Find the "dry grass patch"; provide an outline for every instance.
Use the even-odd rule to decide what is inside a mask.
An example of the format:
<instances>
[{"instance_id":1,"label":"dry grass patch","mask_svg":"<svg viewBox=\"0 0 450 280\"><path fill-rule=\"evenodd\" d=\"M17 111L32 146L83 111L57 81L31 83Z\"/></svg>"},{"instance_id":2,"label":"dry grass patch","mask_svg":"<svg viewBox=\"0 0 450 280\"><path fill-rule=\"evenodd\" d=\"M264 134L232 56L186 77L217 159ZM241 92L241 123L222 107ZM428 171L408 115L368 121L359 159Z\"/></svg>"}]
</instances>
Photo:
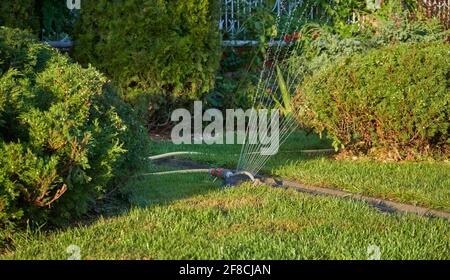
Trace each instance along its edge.
<instances>
[{"instance_id":1,"label":"dry grass patch","mask_svg":"<svg viewBox=\"0 0 450 280\"><path fill-rule=\"evenodd\" d=\"M191 209L195 209L216 208L222 210L228 211L241 208L248 207L257 208L264 207L267 203L267 198L251 195L245 195L247 196L217 197L199 197L192 199L187 199L173 205L174 208Z\"/></svg>"},{"instance_id":2,"label":"dry grass patch","mask_svg":"<svg viewBox=\"0 0 450 280\"><path fill-rule=\"evenodd\" d=\"M283 233L294 233L302 231L312 227L319 226L325 223L323 220L282 219L281 219L277 220L258 220L251 223L239 223L230 225L228 228L223 228L210 234L210 237L217 238L225 237L231 235L239 235L246 232L250 233L258 231L272 234Z\"/></svg>"}]
</instances>

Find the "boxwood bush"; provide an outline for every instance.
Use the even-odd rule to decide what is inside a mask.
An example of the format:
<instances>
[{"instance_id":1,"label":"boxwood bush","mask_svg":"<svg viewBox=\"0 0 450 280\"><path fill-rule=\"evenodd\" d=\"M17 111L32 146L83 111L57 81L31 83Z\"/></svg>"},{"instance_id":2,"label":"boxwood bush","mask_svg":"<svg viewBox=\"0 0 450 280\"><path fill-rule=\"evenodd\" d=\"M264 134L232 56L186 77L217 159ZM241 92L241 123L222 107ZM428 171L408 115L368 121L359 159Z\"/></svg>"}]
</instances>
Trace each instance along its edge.
<instances>
[{"instance_id":1,"label":"boxwood bush","mask_svg":"<svg viewBox=\"0 0 450 280\"><path fill-rule=\"evenodd\" d=\"M143 163L147 138L144 127L135 119L135 113L130 106L123 102L107 83L107 79L93 68L84 69L48 46L38 43L27 32L1 27L0 32L0 233L0 240L6 236L14 226L28 220L34 223L47 222L51 224L65 222L86 212L94 200L118 184Z\"/></svg>"},{"instance_id":2,"label":"boxwood bush","mask_svg":"<svg viewBox=\"0 0 450 280\"><path fill-rule=\"evenodd\" d=\"M298 116L303 125L315 128L319 132L325 132L333 139L336 148L344 148L348 151L359 153L361 152L384 158L403 159L445 155L449 155L450 105L450 45L442 42L401 44L370 51L366 54L358 54L343 58L306 78L299 89L296 102L300 109Z\"/></svg>"},{"instance_id":3,"label":"boxwood bush","mask_svg":"<svg viewBox=\"0 0 450 280\"><path fill-rule=\"evenodd\" d=\"M83 64L92 64L106 73L120 89L126 100L137 106L142 114L148 114L152 120L166 119L171 106L181 106L188 101L201 98L203 94L209 91L213 85L215 72L218 68L220 44L217 24L218 8L218 1L210 0L115 0L84 1L74 36L76 44L72 55Z\"/></svg>"}]
</instances>

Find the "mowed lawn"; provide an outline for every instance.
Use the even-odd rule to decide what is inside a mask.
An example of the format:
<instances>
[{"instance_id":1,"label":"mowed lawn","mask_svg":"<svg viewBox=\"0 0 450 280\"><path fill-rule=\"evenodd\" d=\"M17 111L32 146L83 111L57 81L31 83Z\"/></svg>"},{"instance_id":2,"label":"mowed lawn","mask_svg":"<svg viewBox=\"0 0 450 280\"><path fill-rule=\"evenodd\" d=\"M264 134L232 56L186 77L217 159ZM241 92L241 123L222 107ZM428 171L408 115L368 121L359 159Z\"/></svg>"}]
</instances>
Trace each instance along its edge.
<instances>
[{"instance_id":1,"label":"mowed lawn","mask_svg":"<svg viewBox=\"0 0 450 280\"><path fill-rule=\"evenodd\" d=\"M71 254L67 250L70 245L79 246L81 259L367 259L374 256L373 248L380 248L381 259L450 259L450 230L447 220L421 217L413 215L383 213L361 202L317 196L267 187L243 186L222 190L218 182L213 183L207 174L193 174L138 178L128 186L133 207L114 217L100 218L91 224L48 232L20 233L14 237L15 249L0 257L6 259L67 259Z\"/></svg>"},{"instance_id":2,"label":"mowed lawn","mask_svg":"<svg viewBox=\"0 0 450 280\"><path fill-rule=\"evenodd\" d=\"M136 176L122 189L130 195L129 203L107 204L103 207L115 213L106 217L98 217L89 223L45 232L33 231L17 233L12 240L13 247L0 257L4 259L66 259L74 253L68 249L79 248L81 259L367 259L374 256L373 248L380 248L381 259L450 259L450 231L448 220L399 213L393 214L384 213L364 203L346 199L317 196L263 186L257 187L246 185L223 190L219 181L213 181L208 174L174 174L161 176ZM330 148L329 142L315 135L297 131L281 148L280 153L270 159L263 172L314 185L324 185L364 194L440 209L449 210L450 197L449 166L446 162L396 163L384 163L369 161L337 161L328 156L307 156L301 150ZM175 151L197 151L203 154L184 157L219 167L235 168L241 149L240 145L186 145L176 146L168 142L153 142L153 154ZM157 167L150 165L144 173L172 169L169 167Z\"/></svg>"},{"instance_id":3,"label":"mowed lawn","mask_svg":"<svg viewBox=\"0 0 450 280\"><path fill-rule=\"evenodd\" d=\"M379 162L367 160L335 160L329 155L312 155L306 154L301 150L322 149L332 148L330 142L314 134L308 134L302 131L297 131L281 146L278 154L270 158L266 165L261 172L294 180L311 185L332 187L355 193L442 210L450 212L450 162ZM183 156L190 159L211 164L211 166L220 167L236 168L241 151L241 145L174 145L170 142L159 141L153 143L152 148L154 154L176 151L192 151L199 152L203 154Z\"/></svg>"}]
</instances>

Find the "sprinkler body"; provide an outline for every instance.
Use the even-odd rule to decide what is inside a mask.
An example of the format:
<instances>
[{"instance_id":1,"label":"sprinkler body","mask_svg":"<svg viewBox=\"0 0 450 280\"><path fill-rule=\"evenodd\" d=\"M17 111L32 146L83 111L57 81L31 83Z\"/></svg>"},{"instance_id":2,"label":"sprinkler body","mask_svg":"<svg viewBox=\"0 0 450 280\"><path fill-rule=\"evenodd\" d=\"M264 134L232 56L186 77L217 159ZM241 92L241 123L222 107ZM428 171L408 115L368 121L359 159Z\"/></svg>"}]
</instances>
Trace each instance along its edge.
<instances>
[{"instance_id":1,"label":"sprinkler body","mask_svg":"<svg viewBox=\"0 0 450 280\"><path fill-rule=\"evenodd\" d=\"M239 185L245 182L255 182L255 178L254 177L251 173L247 172L232 172L234 171L227 169L217 168L215 169L211 169L210 172L211 176L217 178L223 179L223 187L230 187L234 186Z\"/></svg>"},{"instance_id":2,"label":"sprinkler body","mask_svg":"<svg viewBox=\"0 0 450 280\"><path fill-rule=\"evenodd\" d=\"M248 182L256 183L259 179L255 179L254 175L249 172L245 171L235 171L228 169L219 168L207 169L204 168L200 169L186 169L170 171L157 172L145 174L141 174L140 176L155 175L165 175L178 174L201 173L209 173L214 178L218 178L223 180L223 187L230 187L239 185L243 183ZM173 152L164 154L149 157L150 160L155 161L165 160L165 159L174 157L180 155L184 155L201 154L196 152Z\"/></svg>"}]
</instances>

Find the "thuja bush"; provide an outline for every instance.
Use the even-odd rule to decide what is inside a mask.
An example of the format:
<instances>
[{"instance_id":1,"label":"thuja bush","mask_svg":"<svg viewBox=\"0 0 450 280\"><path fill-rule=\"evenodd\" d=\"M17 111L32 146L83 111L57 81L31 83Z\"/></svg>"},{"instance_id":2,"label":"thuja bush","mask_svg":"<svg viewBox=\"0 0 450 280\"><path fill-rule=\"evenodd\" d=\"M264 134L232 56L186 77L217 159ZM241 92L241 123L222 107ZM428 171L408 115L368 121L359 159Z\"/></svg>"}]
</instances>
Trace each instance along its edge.
<instances>
[{"instance_id":1,"label":"thuja bush","mask_svg":"<svg viewBox=\"0 0 450 280\"><path fill-rule=\"evenodd\" d=\"M0 233L0 240L5 238L12 228L28 220L33 223L63 223L88 211L93 201L117 186L134 170L141 166L145 154L146 138L145 130L135 117L135 113L130 106L123 102L107 83L107 79L93 68L84 69L48 46L36 42L27 32L1 27L0 32Z\"/></svg>"},{"instance_id":2,"label":"thuja bush","mask_svg":"<svg viewBox=\"0 0 450 280\"><path fill-rule=\"evenodd\" d=\"M30 31L34 34L45 40L60 40L69 36L72 30L78 14L77 10L68 10L66 0L2 0L0 3L0 26L5 26L13 28L18 28Z\"/></svg>"},{"instance_id":3,"label":"thuja bush","mask_svg":"<svg viewBox=\"0 0 450 280\"><path fill-rule=\"evenodd\" d=\"M118 87L126 100L134 104L139 111L154 121L166 119L171 106L181 106L188 101L201 98L203 94L209 91L213 85L215 72L218 66L220 45L217 27L218 1L208 0L121 0L115 1L102 0L98 1L86 1L83 5L74 36L76 41L73 56L83 64L92 64L106 73Z\"/></svg>"},{"instance_id":4,"label":"thuja bush","mask_svg":"<svg viewBox=\"0 0 450 280\"><path fill-rule=\"evenodd\" d=\"M429 43L401 44L370 51L366 54L359 54L346 57L306 78L298 92L296 100L299 110L298 118L305 126L312 127L318 132L324 132L334 140L335 147L353 153L362 153L381 158L404 159L445 156L449 154L450 108L450 45L442 42Z\"/></svg>"},{"instance_id":5,"label":"thuja bush","mask_svg":"<svg viewBox=\"0 0 450 280\"><path fill-rule=\"evenodd\" d=\"M11 0L2 0L0 3L0 26L5 26L24 29L32 30L35 32L39 32L39 14L36 8L36 0L23 0L19 1Z\"/></svg>"}]
</instances>

